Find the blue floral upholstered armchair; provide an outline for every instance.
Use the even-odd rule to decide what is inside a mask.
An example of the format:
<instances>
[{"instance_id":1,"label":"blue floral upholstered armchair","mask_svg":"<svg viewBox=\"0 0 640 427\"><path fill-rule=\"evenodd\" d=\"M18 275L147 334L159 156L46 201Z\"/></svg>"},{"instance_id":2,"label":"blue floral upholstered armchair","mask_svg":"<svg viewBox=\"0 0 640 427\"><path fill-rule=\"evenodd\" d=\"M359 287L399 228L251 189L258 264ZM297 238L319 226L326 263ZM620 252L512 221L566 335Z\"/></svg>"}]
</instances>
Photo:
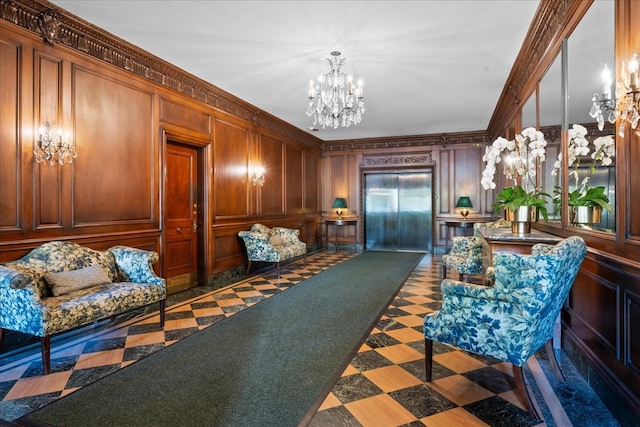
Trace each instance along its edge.
<instances>
[{"instance_id":1,"label":"blue floral upholstered armchair","mask_svg":"<svg viewBox=\"0 0 640 427\"><path fill-rule=\"evenodd\" d=\"M249 231L239 231L238 236L243 239L247 250L248 262L247 268L245 274L249 273L253 261L260 262L275 263L276 272L278 277L280 277L280 262L300 256L304 256L304 261L306 264L306 244L299 240L299 230L282 227L276 227L270 228L261 224L254 224Z\"/></svg>"},{"instance_id":2,"label":"blue floral upholstered armchair","mask_svg":"<svg viewBox=\"0 0 640 427\"><path fill-rule=\"evenodd\" d=\"M586 244L582 238L573 235L555 245L539 244L533 246L531 255L500 253L494 254L495 283L491 286L478 285L449 279L442 280L441 289L443 297L440 310L427 314L424 320L426 380L430 382L432 378L433 341L454 346L469 352L492 357L512 364L517 394L532 417L540 419L524 381L522 365L544 345L554 373L560 382L564 381L553 352L551 341L553 337L554 325L586 253Z\"/></svg>"},{"instance_id":3,"label":"blue floral upholstered armchair","mask_svg":"<svg viewBox=\"0 0 640 427\"><path fill-rule=\"evenodd\" d=\"M463 280L463 274L471 275L482 273L482 238L479 231L481 227L492 228L506 228L511 227L511 222L503 219L493 222L479 223L475 223L473 227L474 231L474 236L458 236L452 238L452 246L450 252L442 256L443 276L444 280L447 276L447 271L451 270L459 273L459 280Z\"/></svg>"}]
</instances>

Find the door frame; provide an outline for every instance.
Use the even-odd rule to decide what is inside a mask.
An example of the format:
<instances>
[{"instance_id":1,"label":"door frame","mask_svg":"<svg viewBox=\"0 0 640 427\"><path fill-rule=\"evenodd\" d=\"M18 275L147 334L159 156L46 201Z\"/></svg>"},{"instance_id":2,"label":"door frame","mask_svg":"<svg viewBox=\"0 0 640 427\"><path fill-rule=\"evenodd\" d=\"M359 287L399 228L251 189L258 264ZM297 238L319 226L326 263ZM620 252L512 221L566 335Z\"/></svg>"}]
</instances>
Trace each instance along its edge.
<instances>
[{"instance_id":1,"label":"door frame","mask_svg":"<svg viewBox=\"0 0 640 427\"><path fill-rule=\"evenodd\" d=\"M208 258L209 234L205 231L210 229L209 200L209 180L205 179L205 171L208 170L211 143L210 139L200 138L187 133L161 127L160 132L161 137L162 163L160 181L160 222L162 229L160 242L161 248L160 254L162 275L166 276L164 257L166 244L166 234L164 228L164 224L166 208L166 170L167 148L169 143L179 144L195 148L197 152L197 193L196 198L198 206L197 257L198 257L197 282L198 286L204 286L207 282L206 274L208 270L206 262Z\"/></svg>"}]
</instances>

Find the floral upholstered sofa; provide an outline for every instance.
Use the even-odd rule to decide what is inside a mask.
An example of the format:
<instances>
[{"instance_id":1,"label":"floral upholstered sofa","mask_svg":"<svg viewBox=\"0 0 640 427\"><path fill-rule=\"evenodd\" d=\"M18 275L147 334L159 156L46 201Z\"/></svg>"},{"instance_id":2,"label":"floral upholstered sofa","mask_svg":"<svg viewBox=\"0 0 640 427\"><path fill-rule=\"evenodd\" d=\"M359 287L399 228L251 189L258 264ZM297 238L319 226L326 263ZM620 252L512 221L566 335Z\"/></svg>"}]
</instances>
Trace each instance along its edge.
<instances>
[{"instance_id":1,"label":"floral upholstered sofa","mask_svg":"<svg viewBox=\"0 0 640 427\"><path fill-rule=\"evenodd\" d=\"M279 266L280 262L300 256L304 256L304 260L306 264L306 244L299 240L299 230L281 227L270 228L261 224L254 224L249 231L242 231L237 234L243 239L247 250L248 262L246 274L248 274L253 261L260 262L271 262L275 263L277 276L280 277Z\"/></svg>"},{"instance_id":2,"label":"floral upholstered sofa","mask_svg":"<svg viewBox=\"0 0 640 427\"><path fill-rule=\"evenodd\" d=\"M44 374L50 373L50 335L65 331L136 308L159 302L161 327L164 325L164 313L166 294L166 281L157 276L150 266L160 258L157 253L124 246L115 246L105 251L97 251L71 242L53 241L37 247L20 259L0 265L0 343L4 328L40 337Z\"/></svg>"}]
</instances>

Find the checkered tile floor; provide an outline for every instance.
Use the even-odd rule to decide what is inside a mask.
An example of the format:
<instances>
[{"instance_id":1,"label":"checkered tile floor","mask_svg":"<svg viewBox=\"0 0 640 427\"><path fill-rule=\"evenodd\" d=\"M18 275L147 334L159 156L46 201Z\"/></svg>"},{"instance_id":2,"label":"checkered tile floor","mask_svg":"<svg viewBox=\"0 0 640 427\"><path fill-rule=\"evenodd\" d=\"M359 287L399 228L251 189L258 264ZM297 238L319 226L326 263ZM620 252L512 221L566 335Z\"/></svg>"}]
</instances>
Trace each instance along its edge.
<instances>
[{"instance_id":1,"label":"checkered tile floor","mask_svg":"<svg viewBox=\"0 0 640 427\"><path fill-rule=\"evenodd\" d=\"M515 394L510 365L486 358L475 356L438 344L434 345L434 380L430 383L424 383L424 340L422 332L422 320L425 314L439 308L441 299L439 291L441 270L439 259L427 254L372 331L310 423L314 427L341 426L511 426L537 425L522 408ZM24 354L0 359L0 419L12 420L76 390L204 328L209 327L260 301L284 290L354 255L348 252L323 252L307 258L306 267L301 261L282 267L280 279L271 271L226 288L174 303L167 310L165 328L159 328L157 313L143 314L133 319L114 324L105 323L88 332L52 343L52 374L43 377L39 351L36 346ZM172 296L173 300L181 299L179 294Z\"/></svg>"}]
</instances>

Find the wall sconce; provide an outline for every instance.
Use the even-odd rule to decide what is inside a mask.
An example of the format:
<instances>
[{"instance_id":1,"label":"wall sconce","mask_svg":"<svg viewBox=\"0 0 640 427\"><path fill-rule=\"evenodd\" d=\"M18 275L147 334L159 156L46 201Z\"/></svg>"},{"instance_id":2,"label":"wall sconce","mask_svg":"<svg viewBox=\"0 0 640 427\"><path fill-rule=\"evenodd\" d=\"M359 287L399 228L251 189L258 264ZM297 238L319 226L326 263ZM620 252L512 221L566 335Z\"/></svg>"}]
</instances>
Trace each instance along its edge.
<instances>
[{"instance_id":1,"label":"wall sconce","mask_svg":"<svg viewBox=\"0 0 640 427\"><path fill-rule=\"evenodd\" d=\"M63 138L63 131L53 122L44 122L39 129L39 138L33 151L37 164L47 160L52 167L56 162L64 166L66 159L70 164L77 155L75 142L70 142L69 132L66 132Z\"/></svg>"},{"instance_id":2,"label":"wall sconce","mask_svg":"<svg viewBox=\"0 0 640 427\"><path fill-rule=\"evenodd\" d=\"M637 53L633 53L630 59L622 61L621 73L621 77L617 84L616 95L618 102L616 114L620 119L618 134L624 138L625 125L625 121L629 122L632 128L635 130L640 120L640 90L638 86L639 80L640 59Z\"/></svg>"},{"instance_id":3,"label":"wall sconce","mask_svg":"<svg viewBox=\"0 0 640 427\"><path fill-rule=\"evenodd\" d=\"M473 207L470 198L467 196L463 196L458 199L456 206L454 207L461 210L460 211L463 220L466 220L469 213L469 209Z\"/></svg>"},{"instance_id":4,"label":"wall sconce","mask_svg":"<svg viewBox=\"0 0 640 427\"><path fill-rule=\"evenodd\" d=\"M261 166L256 166L254 167L253 168L253 173L252 182L254 186L258 186L261 187L264 185L265 181L265 168Z\"/></svg>"},{"instance_id":5,"label":"wall sconce","mask_svg":"<svg viewBox=\"0 0 640 427\"><path fill-rule=\"evenodd\" d=\"M332 208L336 209L336 213L339 219L343 218L342 217L343 212L342 210L347 208L346 199L344 198L336 198L333 203Z\"/></svg>"}]
</instances>

